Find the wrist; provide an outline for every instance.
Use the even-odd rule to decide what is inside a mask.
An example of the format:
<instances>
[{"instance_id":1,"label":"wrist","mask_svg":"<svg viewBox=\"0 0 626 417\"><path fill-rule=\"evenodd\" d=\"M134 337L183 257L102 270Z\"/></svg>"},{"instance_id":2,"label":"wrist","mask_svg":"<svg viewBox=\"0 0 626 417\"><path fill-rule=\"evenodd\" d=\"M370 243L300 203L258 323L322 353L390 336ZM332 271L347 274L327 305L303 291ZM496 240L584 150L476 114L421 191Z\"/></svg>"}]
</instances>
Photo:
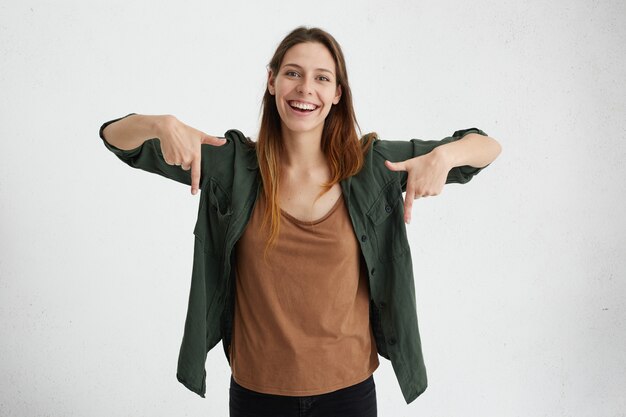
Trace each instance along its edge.
<instances>
[{"instance_id":1,"label":"wrist","mask_svg":"<svg viewBox=\"0 0 626 417\"><path fill-rule=\"evenodd\" d=\"M156 115L144 116L149 118L147 123L150 127L150 129L154 137L161 138L164 132L169 129L169 128L175 120L174 116L168 114L164 115Z\"/></svg>"},{"instance_id":2,"label":"wrist","mask_svg":"<svg viewBox=\"0 0 626 417\"><path fill-rule=\"evenodd\" d=\"M455 161L453 156L453 152L450 151L449 144L445 144L438 146L434 149L433 149L431 153L433 157L437 159L440 163L451 169L455 166Z\"/></svg>"}]
</instances>

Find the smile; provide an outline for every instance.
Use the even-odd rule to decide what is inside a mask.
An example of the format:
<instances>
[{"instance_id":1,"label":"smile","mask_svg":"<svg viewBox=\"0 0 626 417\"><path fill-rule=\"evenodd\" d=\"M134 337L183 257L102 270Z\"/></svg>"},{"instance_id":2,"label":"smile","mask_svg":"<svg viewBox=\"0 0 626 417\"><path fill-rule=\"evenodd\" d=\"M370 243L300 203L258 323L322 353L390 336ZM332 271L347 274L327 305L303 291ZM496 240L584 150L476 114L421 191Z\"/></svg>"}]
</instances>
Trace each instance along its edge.
<instances>
[{"instance_id":1,"label":"smile","mask_svg":"<svg viewBox=\"0 0 626 417\"><path fill-rule=\"evenodd\" d=\"M314 104L295 100L290 100L292 101L288 101L289 106L297 112L302 113L309 113L317 109L320 106L318 106Z\"/></svg>"}]
</instances>

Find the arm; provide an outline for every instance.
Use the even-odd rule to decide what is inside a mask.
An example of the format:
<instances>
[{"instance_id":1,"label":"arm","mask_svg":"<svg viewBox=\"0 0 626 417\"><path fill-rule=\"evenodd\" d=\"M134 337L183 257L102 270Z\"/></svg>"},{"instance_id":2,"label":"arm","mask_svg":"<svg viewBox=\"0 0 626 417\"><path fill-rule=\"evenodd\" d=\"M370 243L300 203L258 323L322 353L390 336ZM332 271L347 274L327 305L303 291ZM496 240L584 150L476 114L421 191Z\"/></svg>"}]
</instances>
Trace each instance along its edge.
<instances>
[{"instance_id":1,"label":"arm","mask_svg":"<svg viewBox=\"0 0 626 417\"><path fill-rule=\"evenodd\" d=\"M454 134L439 141L425 141L414 138L409 142L413 144L413 157L409 156L403 159L407 152L402 155L398 149L390 155L400 162L391 162L391 158L387 158L385 164L388 169L394 171L400 171L402 188L406 193L404 207L405 222L410 223L413 200L421 197L438 195L446 183L467 183L475 175L490 164L501 153L501 146L495 139L488 137L486 133L476 128L455 131Z\"/></svg>"},{"instance_id":2,"label":"arm","mask_svg":"<svg viewBox=\"0 0 626 417\"><path fill-rule=\"evenodd\" d=\"M458 140L453 142L447 143L434 149L433 154L442 159L449 169L461 166L469 166L477 168L484 168L494 161L501 152L502 148L500 144L493 138L475 133L469 133Z\"/></svg>"},{"instance_id":3,"label":"arm","mask_svg":"<svg viewBox=\"0 0 626 417\"><path fill-rule=\"evenodd\" d=\"M105 146L121 160L130 166L161 175L165 177L191 186L191 192L195 195L198 189L204 181L209 163L208 158L211 152L204 145L221 146L227 143L226 140L217 138L186 125L171 115L158 116L142 115L131 113L126 116L108 121L101 126L99 135Z\"/></svg>"},{"instance_id":4,"label":"arm","mask_svg":"<svg viewBox=\"0 0 626 417\"><path fill-rule=\"evenodd\" d=\"M458 141L470 134L475 133L480 135L487 136L485 132L475 127L456 131L452 135L439 140L410 139L409 141L391 140L376 140L374 150L385 160L395 163L428 154L435 149L443 145ZM457 183L464 184L468 182L485 167L479 168L468 165L453 166L448 172L445 183ZM406 191L408 176L407 171L399 170L400 181L403 193ZM387 168L391 167L386 163Z\"/></svg>"},{"instance_id":5,"label":"arm","mask_svg":"<svg viewBox=\"0 0 626 417\"><path fill-rule=\"evenodd\" d=\"M133 150L139 147L148 139L158 137L158 127L166 116L150 115L141 115L132 113L126 116L106 122L101 126L100 133L100 137L107 143L120 150Z\"/></svg>"}]
</instances>

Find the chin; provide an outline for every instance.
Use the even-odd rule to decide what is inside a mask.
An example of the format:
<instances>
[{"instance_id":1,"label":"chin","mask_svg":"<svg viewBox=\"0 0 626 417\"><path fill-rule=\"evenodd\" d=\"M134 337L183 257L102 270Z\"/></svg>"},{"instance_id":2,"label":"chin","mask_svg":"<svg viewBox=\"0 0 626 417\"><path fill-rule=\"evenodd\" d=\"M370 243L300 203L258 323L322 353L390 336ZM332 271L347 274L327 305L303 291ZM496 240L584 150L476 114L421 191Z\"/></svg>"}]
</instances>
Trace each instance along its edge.
<instances>
[{"instance_id":1,"label":"chin","mask_svg":"<svg viewBox=\"0 0 626 417\"><path fill-rule=\"evenodd\" d=\"M316 123L313 121L295 121L291 120L287 121L281 118L281 125L283 130L287 130L296 133L303 133L313 131L317 129L320 129L320 125L322 125L321 129L323 129L324 120L320 123Z\"/></svg>"},{"instance_id":2,"label":"chin","mask_svg":"<svg viewBox=\"0 0 626 417\"><path fill-rule=\"evenodd\" d=\"M283 129L287 129L292 132L297 133L302 133L314 131L318 129L323 132L323 127L325 122L325 118L318 122L313 120L303 121L299 121L289 120L286 122L281 116L281 124Z\"/></svg>"},{"instance_id":3,"label":"chin","mask_svg":"<svg viewBox=\"0 0 626 417\"><path fill-rule=\"evenodd\" d=\"M309 127L300 125L295 126L288 124L283 123L283 128L286 129L291 132L296 133L304 133L314 131L319 127L317 126L313 126Z\"/></svg>"}]
</instances>

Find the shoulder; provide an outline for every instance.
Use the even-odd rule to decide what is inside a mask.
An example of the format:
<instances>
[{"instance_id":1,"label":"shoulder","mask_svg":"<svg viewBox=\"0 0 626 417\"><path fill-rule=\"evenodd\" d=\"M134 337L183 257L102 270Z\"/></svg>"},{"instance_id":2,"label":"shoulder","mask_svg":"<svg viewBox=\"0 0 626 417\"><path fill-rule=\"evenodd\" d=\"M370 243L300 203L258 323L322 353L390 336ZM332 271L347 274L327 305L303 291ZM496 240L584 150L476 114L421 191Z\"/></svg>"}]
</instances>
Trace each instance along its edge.
<instances>
[{"instance_id":1,"label":"shoulder","mask_svg":"<svg viewBox=\"0 0 626 417\"><path fill-rule=\"evenodd\" d=\"M239 129L230 129L226 131L224 136L228 143L222 146L230 148L230 158L232 161L234 169L245 168L250 171L254 171L258 169L257 148L257 142L253 141L250 137L245 136Z\"/></svg>"},{"instance_id":2,"label":"shoulder","mask_svg":"<svg viewBox=\"0 0 626 417\"><path fill-rule=\"evenodd\" d=\"M378 147L381 141L377 133L375 132L369 132L361 137L359 141L362 149L363 155L367 158L372 156L372 152Z\"/></svg>"},{"instance_id":3,"label":"shoulder","mask_svg":"<svg viewBox=\"0 0 626 417\"><path fill-rule=\"evenodd\" d=\"M390 171L383 162L388 159L393 161L392 156L394 153L394 141L381 140L377 132L371 132L362 136L360 139L361 148L363 153L363 164L358 174L354 176L355 180L368 184L367 187L371 192L378 184L396 180L398 176L398 172Z\"/></svg>"},{"instance_id":4,"label":"shoulder","mask_svg":"<svg viewBox=\"0 0 626 417\"><path fill-rule=\"evenodd\" d=\"M256 160L256 143L246 136L239 129L230 129L225 132L224 136L219 137L226 139L226 143L220 146L203 145L203 157L207 157L215 159L220 159L212 162L222 164L235 164L234 168L242 163L249 164L252 159ZM227 169L230 171L233 167Z\"/></svg>"},{"instance_id":5,"label":"shoulder","mask_svg":"<svg viewBox=\"0 0 626 417\"><path fill-rule=\"evenodd\" d=\"M366 162L370 162L387 159L396 162L398 156L402 156L410 151L411 145L410 141L390 140L381 140L377 132L371 132L362 136L360 140L361 146Z\"/></svg>"},{"instance_id":6,"label":"shoulder","mask_svg":"<svg viewBox=\"0 0 626 417\"><path fill-rule=\"evenodd\" d=\"M256 149L256 142L252 141L250 137L245 136L240 130L236 129L229 129L225 134L225 138L236 146L250 149Z\"/></svg>"}]
</instances>

